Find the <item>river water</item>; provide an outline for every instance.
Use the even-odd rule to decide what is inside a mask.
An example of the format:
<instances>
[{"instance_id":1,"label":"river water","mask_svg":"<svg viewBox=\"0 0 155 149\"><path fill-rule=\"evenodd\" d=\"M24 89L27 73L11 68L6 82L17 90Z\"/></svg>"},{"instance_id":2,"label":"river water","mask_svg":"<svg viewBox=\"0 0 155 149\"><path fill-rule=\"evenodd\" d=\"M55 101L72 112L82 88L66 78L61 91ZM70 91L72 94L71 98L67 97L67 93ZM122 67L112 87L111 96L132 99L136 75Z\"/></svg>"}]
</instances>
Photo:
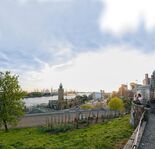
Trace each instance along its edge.
<instances>
[{"instance_id":1,"label":"river water","mask_svg":"<svg viewBox=\"0 0 155 149\"><path fill-rule=\"evenodd\" d=\"M58 96L49 96L47 97L40 97L30 98L26 98L25 97L24 102L26 106L26 107L35 106L41 104L48 104L49 102L49 100L58 100ZM76 95L80 95L80 96L84 95L88 96L92 93L88 92L89 93L85 92L81 92L80 94L80 92L75 95L64 96L64 99L70 99L75 98Z\"/></svg>"},{"instance_id":2,"label":"river water","mask_svg":"<svg viewBox=\"0 0 155 149\"><path fill-rule=\"evenodd\" d=\"M58 100L58 96L49 96L47 97L40 97L30 98L26 98L25 97L24 102L26 106L26 107L33 106L41 104L48 104L49 102L49 100ZM75 96L64 96L64 99L68 98L67 99L75 98Z\"/></svg>"}]
</instances>

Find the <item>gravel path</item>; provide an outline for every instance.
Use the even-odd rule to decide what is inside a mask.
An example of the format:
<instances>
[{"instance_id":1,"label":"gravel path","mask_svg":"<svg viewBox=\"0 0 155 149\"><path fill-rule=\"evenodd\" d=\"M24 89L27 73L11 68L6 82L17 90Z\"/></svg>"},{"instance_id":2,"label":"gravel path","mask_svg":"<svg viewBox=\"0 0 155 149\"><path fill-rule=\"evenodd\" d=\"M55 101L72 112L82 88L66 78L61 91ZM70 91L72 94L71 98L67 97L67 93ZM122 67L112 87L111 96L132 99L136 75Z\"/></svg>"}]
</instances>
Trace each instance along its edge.
<instances>
[{"instance_id":1,"label":"gravel path","mask_svg":"<svg viewBox=\"0 0 155 149\"><path fill-rule=\"evenodd\" d=\"M140 145L138 149L155 149L155 104L152 104L151 107L151 111L149 117L148 122L145 129Z\"/></svg>"}]
</instances>

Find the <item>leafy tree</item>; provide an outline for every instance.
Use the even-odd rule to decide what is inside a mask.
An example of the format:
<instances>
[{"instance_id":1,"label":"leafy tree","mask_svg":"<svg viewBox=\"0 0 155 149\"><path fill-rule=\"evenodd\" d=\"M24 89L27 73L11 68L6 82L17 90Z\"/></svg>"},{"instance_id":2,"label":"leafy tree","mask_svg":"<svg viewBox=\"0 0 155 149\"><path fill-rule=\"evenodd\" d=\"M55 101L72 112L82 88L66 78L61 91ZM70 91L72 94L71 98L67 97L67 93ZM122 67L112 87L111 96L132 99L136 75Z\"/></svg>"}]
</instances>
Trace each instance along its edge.
<instances>
[{"instance_id":1,"label":"leafy tree","mask_svg":"<svg viewBox=\"0 0 155 149\"><path fill-rule=\"evenodd\" d=\"M13 125L17 124L17 123L19 119L24 113L24 105L22 101L22 99L25 95L25 92L22 91L19 85L18 78L19 77L15 75L11 75L11 73L10 72L6 72L4 73L0 72L0 126L4 126L6 132L7 130L8 132L8 125Z\"/></svg>"},{"instance_id":2,"label":"leafy tree","mask_svg":"<svg viewBox=\"0 0 155 149\"><path fill-rule=\"evenodd\" d=\"M88 97L85 95L81 96L79 95L78 94L75 98L79 105L80 104L86 103L87 100L88 102Z\"/></svg>"},{"instance_id":3,"label":"leafy tree","mask_svg":"<svg viewBox=\"0 0 155 149\"><path fill-rule=\"evenodd\" d=\"M110 100L108 104L108 107L112 110L116 110L123 111L124 109L124 104L122 100L123 99L117 98L119 97L115 97L111 99Z\"/></svg>"},{"instance_id":4,"label":"leafy tree","mask_svg":"<svg viewBox=\"0 0 155 149\"><path fill-rule=\"evenodd\" d=\"M30 92L32 93L28 93L27 96L28 97L42 97L43 95L43 93L39 92Z\"/></svg>"}]
</instances>

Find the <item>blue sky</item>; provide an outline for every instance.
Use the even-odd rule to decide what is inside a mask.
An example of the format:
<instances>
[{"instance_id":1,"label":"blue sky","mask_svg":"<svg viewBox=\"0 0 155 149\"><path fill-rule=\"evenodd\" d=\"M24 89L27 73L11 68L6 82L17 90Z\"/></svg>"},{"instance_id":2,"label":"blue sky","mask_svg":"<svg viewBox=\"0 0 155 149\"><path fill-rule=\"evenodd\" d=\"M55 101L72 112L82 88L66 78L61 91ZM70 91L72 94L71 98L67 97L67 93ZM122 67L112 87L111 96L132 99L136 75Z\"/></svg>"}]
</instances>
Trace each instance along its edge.
<instances>
[{"instance_id":1,"label":"blue sky","mask_svg":"<svg viewBox=\"0 0 155 149\"><path fill-rule=\"evenodd\" d=\"M118 0L117 3L113 0L29 0L0 0L0 70L10 70L14 73L19 74L22 87L27 90L32 90L36 88L56 88L61 81L67 89L72 89L89 91L104 89L108 91L112 91L118 87L120 83L128 83L135 80L141 80L145 72L151 73L154 69L155 49L155 13L152 7L154 3L153 0L145 1L135 0L126 0L126 3L122 0Z\"/></svg>"}]
</instances>

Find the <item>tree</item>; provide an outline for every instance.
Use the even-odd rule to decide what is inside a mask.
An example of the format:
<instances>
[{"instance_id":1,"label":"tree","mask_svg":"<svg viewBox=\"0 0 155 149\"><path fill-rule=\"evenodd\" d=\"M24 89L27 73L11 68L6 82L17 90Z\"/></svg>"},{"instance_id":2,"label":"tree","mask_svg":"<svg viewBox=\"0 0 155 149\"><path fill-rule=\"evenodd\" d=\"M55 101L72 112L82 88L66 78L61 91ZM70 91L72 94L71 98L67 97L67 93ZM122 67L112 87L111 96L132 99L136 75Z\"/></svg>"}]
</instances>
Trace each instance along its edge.
<instances>
[{"instance_id":1,"label":"tree","mask_svg":"<svg viewBox=\"0 0 155 149\"><path fill-rule=\"evenodd\" d=\"M15 75L11 75L11 73L10 72L6 72L4 73L0 72L0 126L4 126L6 132L7 130L8 132L8 125L13 125L17 124L17 123L19 119L24 113L24 102L23 104L22 99L25 95L25 92L22 91L19 85L18 78L19 77Z\"/></svg>"},{"instance_id":2,"label":"tree","mask_svg":"<svg viewBox=\"0 0 155 149\"><path fill-rule=\"evenodd\" d=\"M124 109L124 104L122 100L123 99L117 98L119 97L115 97L111 99L110 100L108 104L108 107L112 110L116 110L123 111Z\"/></svg>"},{"instance_id":3,"label":"tree","mask_svg":"<svg viewBox=\"0 0 155 149\"><path fill-rule=\"evenodd\" d=\"M75 98L79 105L85 103L87 100L88 102L88 97L86 95L80 96L81 95L77 95Z\"/></svg>"}]
</instances>

